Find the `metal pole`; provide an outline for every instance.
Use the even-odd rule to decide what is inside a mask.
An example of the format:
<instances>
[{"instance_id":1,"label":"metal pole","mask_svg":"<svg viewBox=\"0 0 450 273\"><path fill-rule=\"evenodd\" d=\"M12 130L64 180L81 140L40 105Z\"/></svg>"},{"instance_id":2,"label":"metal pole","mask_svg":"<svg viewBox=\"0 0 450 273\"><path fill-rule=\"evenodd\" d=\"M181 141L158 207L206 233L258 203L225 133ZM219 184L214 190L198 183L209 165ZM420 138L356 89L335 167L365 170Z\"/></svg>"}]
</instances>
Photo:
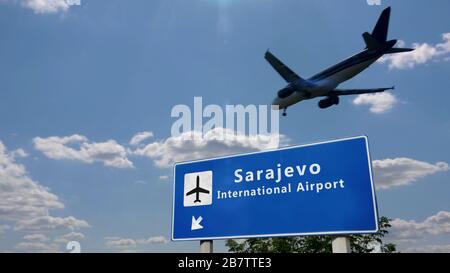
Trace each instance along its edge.
<instances>
[{"instance_id":1,"label":"metal pole","mask_svg":"<svg viewBox=\"0 0 450 273\"><path fill-rule=\"evenodd\" d=\"M200 253L213 253L213 240L201 240L200 243Z\"/></svg>"},{"instance_id":2,"label":"metal pole","mask_svg":"<svg viewBox=\"0 0 450 273\"><path fill-rule=\"evenodd\" d=\"M333 239L332 244L332 252L335 253L350 253L351 251L350 245L350 241L348 237L337 237Z\"/></svg>"}]
</instances>

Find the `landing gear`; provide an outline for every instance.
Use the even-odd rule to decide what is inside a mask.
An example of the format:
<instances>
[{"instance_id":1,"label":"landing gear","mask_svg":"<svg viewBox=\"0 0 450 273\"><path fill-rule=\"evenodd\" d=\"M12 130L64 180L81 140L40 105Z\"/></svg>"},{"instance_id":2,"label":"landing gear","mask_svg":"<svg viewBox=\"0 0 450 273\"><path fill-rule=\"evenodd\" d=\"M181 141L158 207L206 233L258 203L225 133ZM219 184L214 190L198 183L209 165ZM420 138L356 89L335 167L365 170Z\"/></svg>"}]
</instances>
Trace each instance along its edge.
<instances>
[{"instance_id":1,"label":"landing gear","mask_svg":"<svg viewBox=\"0 0 450 273\"><path fill-rule=\"evenodd\" d=\"M283 111L282 116L287 116L287 113L286 112L287 108L284 108Z\"/></svg>"}]
</instances>

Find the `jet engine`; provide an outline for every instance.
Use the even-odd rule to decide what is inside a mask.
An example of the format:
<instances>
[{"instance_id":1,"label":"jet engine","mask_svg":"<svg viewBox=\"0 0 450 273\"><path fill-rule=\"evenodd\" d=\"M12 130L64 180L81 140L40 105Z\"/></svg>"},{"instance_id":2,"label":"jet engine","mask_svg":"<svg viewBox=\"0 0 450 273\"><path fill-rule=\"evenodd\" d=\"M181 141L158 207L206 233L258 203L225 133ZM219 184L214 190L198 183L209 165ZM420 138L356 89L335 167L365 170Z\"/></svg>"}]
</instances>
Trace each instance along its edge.
<instances>
[{"instance_id":1,"label":"jet engine","mask_svg":"<svg viewBox=\"0 0 450 273\"><path fill-rule=\"evenodd\" d=\"M319 108L323 109L328 108L334 105L338 105L339 103L339 97L337 96L332 96L334 97L329 97L325 99L321 100L320 100L318 104Z\"/></svg>"}]
</instances>

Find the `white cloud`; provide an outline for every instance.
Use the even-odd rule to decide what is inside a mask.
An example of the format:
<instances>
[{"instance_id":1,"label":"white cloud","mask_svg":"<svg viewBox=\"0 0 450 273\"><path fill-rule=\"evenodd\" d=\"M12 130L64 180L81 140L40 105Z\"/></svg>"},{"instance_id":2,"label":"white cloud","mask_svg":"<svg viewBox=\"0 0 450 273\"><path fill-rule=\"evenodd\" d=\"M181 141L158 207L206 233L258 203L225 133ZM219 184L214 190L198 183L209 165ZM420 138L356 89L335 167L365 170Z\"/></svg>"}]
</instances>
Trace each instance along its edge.
<instances>
[{"instance_id":1,"label":"white cloud","mask_svg":"<svg viewBox=\"0 0 450 273\"><path fill-rule=\"evenodd\" d=\"M125 249L137 247L136 246L137 244L135 240L127 238L113 237L105 237L106 245L109 248L118 248L120 249L127 248Z\"/></svg>"},{"instance_id":2,"label":"white cloud","mask_svg":"<svg viewBox=\"0 0 450 273\"><path fill-rule=\"evenodd\" d=\"M27 241L31 241L44 242L49 240L49 239L46 235L42 234L28 234L23 237L23 239Z\"/></svg>"},{"instance_id":3,"label":"white cloud","mask_svg":"<svg viewBox=\"0 0 450 273\"><path fill-rule=\"evenodd\" d=\"M118 253L140 253L135 249L121 249L116 252Z\"/></svg>"},{"instance_id":4,"label":"white cloud","mask_svg":"<svg viewBox=\"0 0 450 273\"><path fill-rule=\"evenodd\" d=\"M353 100L353 104L358 105L368 105L370 106L370 110L372 113L379 114L385 113L392 109L397 102L397 100L395 96L389 92L382 92L384 93L367 94L363 94L359 95Z\"/></svg>"},{"instance_id":5,"label":"white cloud","mask_svg":"<svg viewBox=\"0 0 450 273\"><path fill-rule=\"evenodd\" d=\"M66 243L70 241L80 241L84 239L85 238L84 234L77 232L72 232L56 237L54 240L55 243Z\"/></svg>"},{"instance_id":6,"label":"white cloud","mask_svg":"<svg viewBox=\"0 0 450 273\"><path fill-rule=\"evenodd\" d=\"M427 218L423 221L419 222L412 220L405 220L397 218L391 221L392 226L389 230L388 239L400 243L405 242L409 243L413 243L420 239L424 239L425 236L430 235L435 235L450 234L450 212L446 211L441 211Z\"/></svg>"},{"instance_id":7,"label":"white cloud","mask_svg":"<svg viewBox=\"0 0 450 273\"><path fill-rule=\"evenodd\" d=\"M115 237L105 237L105 245L109 248L123 251L126 250L126 252L136 252L135 248L139 246L159 244L164 244L168 243L168 239L163 236L153 236L155 237L150 237L146 239L139 239L137 240L129 238Z\"/></svg>"},{"instance_id":8,"label":"white cloud","mask_svg":"<svg viewBox=\"0 0 450 273\"><path fill-rule=\"evenodd\" d=\"M411 247L401 252L410 253L450 253L450 244L446 245L430 245Z\"/></svg>"},{"instance_id":9,"label":"white cloud","mask_svg":"<svg viewBox=\"0 0 450 273\"><path fill-rule=\"evenodd\" d=\"M62 12L67 12L71 6L77 5L81 5L81 0L24 0L4 0L5 2L18 3L24 7L28 8L39 14L46 14Z\"/></svg>"},{"instance_id":10,"label":"white cloud","mask_svg":"<svg viewBox=\"0 0 450 273\"><path fill-rule=\"evenodd\" d=\"M89 225L86 221L77 219L72 216L63 218L50 216L50 210L63 209L64 205L55 194L51 193L50 190L31 178L23 165L15 162L15 157L21 153L9 152L0 140L0 221L5 222L11 222L13 229L8 225L0 225L0 233L19 231L36 231L47 232L56 229L66 228L71 229L89 227ZM16 245L15 249L21 251L42 252L58 252L58 247L54 244L43 244L50 239L47 236L39 233L32 233L26 234L23 238L27 242L22 242Z\"/></svg>"},{"instance_id":11,"label":"white cloud","mask_svg":"<svg viewBox=\"0 0 450 273\"><path fill-rule=\"evenodd\" d=\"M285 136L269 135L247 136L243 134L238 134L231 130L218 128L208 131L202 138L202 134L194 131L184 133L179 136L174 137L170 137L164 140L151 143L130 152L136 155L149 157L154 160L155 165L162 168L169 167L175 162L206 158L261 150L277 148L281 139L282 143L288 140Z\"/></svg>"},{"instance_id":12,"label":"white cloud","mask_svg":"<svg viewBox=\"0 0 450 273\"><path fill-rule=\"evenodd\" d=\"M159 179L162 180L168 180L169 178L169 176L167 175L163 175L159 176Z\"/></svg>"},{"instance_id":13,"label":"white cloud","mask_svg":"<svg viewBox=\"0 0 450 273\"><path fill-rule=\"evenodd\" d=\"M142 180L138 180L134 182L135 184L140 185L145 185L148 183L146 181Z\"/></svg>"},{"instance_id":14,"label":"white cloud","mask_svg":"<svg viewBox=\"0 0 450 273\"><path fill-rule=\"evenodd\" d=\"M18 158L16 157L23 158L24 158L28 156L28 153L24 150L22 148L18 148L20 149L15 150L10 153L13 158Z\"/></svg>"},{"instance_id":15,"label":"white cloud","mask_svg":"<svg viewBox=\"0 0 450 273\"><path fill-rule=\"evenodd\" d=\"M396 218L389 223L393 226L389 229L389 234L388 238L394 240L398 242L413 242L417 239L424 235L427 227L422 223L418 223L412 220L411 221L405 220L398 218Z\"/></svg>"},{"instance_id":16,"label":"white cloud","mask_svg":"<svg viewBox=\"0 0 450 273\"><path fill-rule=\"evenodd\" d=\"M75 217L71 216L63 218L62 217L42 216L43 217L38 217L31 219L23 220L19 220L15 226L15 230L51 230L67 228L72 229L86 228L90 227L86 221L77 219Z\"/></svg>"},{"instance_id":17,"label":"white cloud","mask_svg":"<svg viewBox=\"0 0 450 273\"><path fill-rule=\"evenodd\" d=\"M135 146L140 144L145 140L149 138L153 137L153 133L149 131L144 131L146 132L141 132L134 135L130 141L129 144Z\"/></svg>"},{"instance_id":18,"label":"white cloud","mask_svg":"<svg viewBox=\"0 0 450 273\"><path fill-rule=\"evenodd\" d=\"M86 237L82 233L76 232L71 232L57 237L52 241L46 235L42 234L28 234L23 237L24 241L17 244L14 248L18 251L33 252L61 252L60 248L61 244L65 247L65 244L70 241L81 241Z\"/></svg>"},{"instance_id":19,"label":"white cloud","mask_svg":"<svg viewBox=\"0 0 450 273\"><path fill-rule=\"evenodd\" d=\"M377 187L377 188L384 189L400 186L407 185L420 179L438 172L442 172L450 170L450 168L448 164L444 162L438 162L434 164L403 157L399 158L378 160L373 160L374 175Z\"/></svg>"},{"instance_id":20,"label":"white cloud","mask_svg":"<svg viewBox=\"0 0 450 273\"><path fill-rule=\"evenodd\" d=\"M168 239L163 236L155 236L147 239L139 240L138 241L139 244L164 244L168 243Z\"/></svg>"},{"instance_id":21,"label":"white cloud","mask_svg":"<svg viewBox=\"0 0 450 273\"><path fill-rule=\"evenodd\" d=\"M48 252L50 253L61 252L56 244L47 244L40 242L21 242L14 247L18 250L29 252Z\"/></svg>"},{"instance_id":22,"label":"white cloud","mask_svg":"<svg viewBox=\"0 0 450 273\"><path fill-rule=\"evenodd\" d=\"M171 137L161 141L155 141L142 146L143 141L153 136L153 133L149 131L137 133L130 141L130 146L134 146L133 150L120 145L114 140L110 140L97 143L89 141L87 137L77 134L63 137L53 136L45 138L37 137L34 138L34 147L48 157L54 159L64 159L81 161L90 164L96 162L101 162L106 166L121 168L134 168L133 163L128 159L128 155L143 156L151 158L157 167L168 167L175 162L204 158L254 151L277 148L281 142L283 144L288 141L284 135L264 135L248 136L237 133L231 130L220 128L216 128L209 131L203 135L194 131L183 133L181 136ZM159 179L166 179L169 177L163 174Z\"/></svg>"},{"instance_id":23,"label":"white cloud","mask_svg":"<svg viewBox=\"0 0 450 273\"><path fill-rule=\"evenodd\" d=\"M32 180L28 175L23 165L16 163L14 157L7 150L0 140L0 220L5 220L14 221L30 219L35 217L48 215L49 210L54 209L60 209L64 208L64 204L59 201L58 197L49 191L49 189Z\"/></svg>"},{"instance_id":24,"label":"white cloud","mask_svg":"<svg viewBox=\"0 0 450 273\"><path fill-rule=\"evenodd\" d=\"M450 33L443 33L442 36L443 42L435 45L431 45L427 43L414 43L412 47L416 49L410 52L395 54L386 55L379 59L379 63L388 63L390 69L410 69L415 67L416 65L425 64L431 61L448 61L450 56ZM404 47L405 43L403 41L399 41L399 47Z\"/></svg>"},{"instance_id":25,"label":"white cloud","mask_svg":"<svg viewBox=\"0 0 450 273\"><path fill-rule=\"evenodd\" d=\"M125 148L114 140L109 140L105 142L90 142L85 136L77 135L70 135L72 136L58 137L56 136L45 138L38 137L34 138L34 145L36 149L44 153L48 157L54 159L65 159L76 160L91 164L94 162L101 162L106 166L121 168L133 168L133 164L127 157L127 152Z\"/></svg>"}]
</instances>

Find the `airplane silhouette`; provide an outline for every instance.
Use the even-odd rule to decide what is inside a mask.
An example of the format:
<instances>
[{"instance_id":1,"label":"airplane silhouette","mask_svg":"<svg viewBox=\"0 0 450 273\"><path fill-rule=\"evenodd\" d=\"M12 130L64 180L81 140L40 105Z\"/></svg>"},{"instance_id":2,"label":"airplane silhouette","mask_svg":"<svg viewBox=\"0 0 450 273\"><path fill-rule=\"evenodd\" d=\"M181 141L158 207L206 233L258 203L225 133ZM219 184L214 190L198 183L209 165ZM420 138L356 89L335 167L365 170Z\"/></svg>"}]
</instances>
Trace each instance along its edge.
<instances>
[{"instance_id":1,"label":"airplane silhouette","mask_svg":"<svg viewBox=\"0 0 450 273\"><path fill-rule=\"evenodd\" d=\"M191 195L195 193L196 194L196 198L194 202L195 203L201 203L201 200L199 198L200 193L202 193L209 194L210 192L208 190L201 188L199 184L200 184L200 179L198 175L197 174L196 183L196 188L195 188L187 193L186 196L187 196Z\"/></svg>"},{"instance_id":2,"label":"airplane silhouette","mask_svg":"<svg viewBox=\"0 0 450 273\"><path fill-rule=\"evenodd\" d=\"M339 104L340 96L385 92L383 91L394 89L394 87L382 88L360 89L337 89L338 85L354 77L367 68L377 60L386 54L395 54L413 51L415 49L407 48L398 48L394 47L398 40L387 40L391 9L389 6L381 14L371 34L366 32L362 35L366 45L365 49L359 53L307 79L302 78L293 71L271 53L267 50L265 57L270 64L281 76L288 84L282 89L278 91L277 96L273 101L272 104L275 109L283 110L283 116L286 116L286 109L290 106L304 100L308 100L318 97L326 97L318 102L319 108L324 109Z\"/></svg>"}]
</instances>

